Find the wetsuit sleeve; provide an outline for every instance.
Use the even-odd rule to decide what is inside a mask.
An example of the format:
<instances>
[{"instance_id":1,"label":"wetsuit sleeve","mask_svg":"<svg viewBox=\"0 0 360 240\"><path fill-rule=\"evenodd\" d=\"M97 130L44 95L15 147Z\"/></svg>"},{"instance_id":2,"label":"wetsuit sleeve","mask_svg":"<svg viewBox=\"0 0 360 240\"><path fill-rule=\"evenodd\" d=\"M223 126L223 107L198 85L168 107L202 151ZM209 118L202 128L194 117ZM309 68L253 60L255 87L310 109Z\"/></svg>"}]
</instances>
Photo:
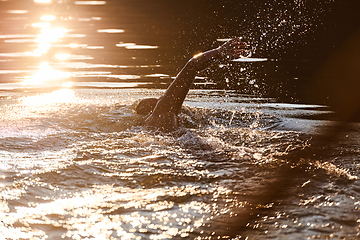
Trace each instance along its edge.
<instances>
[{"instance_id":1,"label":"wetsuit sleeve","mask_svg":"<svg viewBox=\"0 0 360 240\"><path fill-rule=\"evenodd\" d=\"M216 61L221 58L221 56L218 49L214 49L197 55L190 59L180 72L161 98L159 100L153 112L172 112L178 114L189 90L192 85L196 75L198 71L200 71L206 68Z\"/></svg>"}]
</instances>

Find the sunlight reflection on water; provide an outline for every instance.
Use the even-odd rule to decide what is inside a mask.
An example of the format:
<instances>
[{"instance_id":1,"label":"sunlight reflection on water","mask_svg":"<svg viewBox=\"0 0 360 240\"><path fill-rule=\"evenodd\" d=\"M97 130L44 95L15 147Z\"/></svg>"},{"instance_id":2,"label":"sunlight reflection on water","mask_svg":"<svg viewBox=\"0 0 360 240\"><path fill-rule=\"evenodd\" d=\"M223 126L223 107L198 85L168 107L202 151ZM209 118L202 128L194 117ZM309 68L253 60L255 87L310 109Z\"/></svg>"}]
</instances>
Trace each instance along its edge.
<instances>
[{"instance_id":1,"label":"sunlight reflection on water","mask_svg":"<svg viewBox=\"0 0 360 240\"><path fill-rule=\"evenodd\" d=\"M160 97L165 90L150 84L166 85L193 51L228 40L227 29L203 36L199 27L194 35L182 27L170 29L173 12L161 12L163 5L175 3L144 2L144 7L136 1L65 1L35 0L31 5L9 5L13 10L0 10L5 16L0 23L11 23L1 34L0 134L0 239L168 239L213 239L243 239L250 235L260 239L279 238L342 238L359 236L359 213L358 134L356 129L335 147L329 146L323 159L314 161L306 160L308 152L319 128L331 122L324 117L333 114L325 106L317 105L279 103L274 99L240 94L236 91L210 90L191 90L180 115L182 126L179 130L169 134L152 131L141 126L142 117L134 113L135 101L145 97ZM290 18L279 1L270 2L264 13L254 14L267 26L253 25L260 28L261 41L255 37L251 38L257 46L266 41L270 48L283 43L303 29L297 23L306 17ZM242 58L220 66L221 74L232 72L231 81L246 82L247 87L259 87L261 79L255 76L267 64L278 64L274 57ZM202 75L195 79L197 86L216 84L211 75ZM183 48L180 40L171 38L174 31L192 40ZM304 151L305 157L294 164L288 155ZM268 198L267 193L289 181L294 182L276 191ZM287 181L277 177L279 173L291 173ZM301 10L305 2L295 0L297 9ZM239 66L234 73L229 70L229 65ZM161 21L152 16L165 14ZM271 9L275 10L276 19L272 20ZM198 40L197 33L208 40ZM294 16L303 16L297 12Z\"/></svg>"},{"instance_id":2,"label":"sunlight reflection on water","mask_svg":"<svg viewBox=\"0 0 360 240\"><path fill-rule=\"evenodd\" d=\"M20 98L19 100L22 104L30 106L35 106L58 103L66 103L73 102L74 100L75 94L73 90L69 89L62 89L50 93L46 93L34 96Z\"/></svg>"},{"instance_id":3,"label":"sunlight reflection on water","mask_svg":"<svg viewBox=\"0 0 360 240\"><path fill-rule=\"evenodd\" d=\"M21 84L24 85L40 85L45 83L46 84L53 82L57 83L59 79L64 79L69 77L72 75L69 73L52 69L49 65L50 64L46 62L40 64L39 71L34 75L24 80Z\"/></svg>"},{"instance_id":4,"label":"sunlight reflection on water","mask_svg":"<svg viewBox=\"0 0 360 240\"><path fill-rule=\"evenodd\" d=\"M106 185L98 186L94 185L92 190L75 193L67 198L57 199L48 199L45 203L33 204L28 207L18 207L15 213L7 213L5 204L1 210L3 223L16 222L21 225L30 226L37 224L43 224L64 228L62 237L69 237L73 239L82 239L88 237L100 239L108 239L115 234L122 239L141 239L141 235L151 234L152 239L167 239L175 236L188 237L191 233L199 231L195 229L202 227L207 218L215 212L224 211L224 209L218 209L213 205L199 201L192 201L188 203L181 203L175 208L173 201L160 200L164 198L188 198L192 196L214 194L216 198L230 193L231 191L220 187L202 190L197 187L189 186L147 189L140 191L128 188ZM27 238L34 236L45 236L44 232L27 227L19 228L5 228L0 226L1 232L4 236L16 238L20 236ZM119 215L122 211L124 214Z\"/></svg>"},{"instance_id":5,"label":"sunlight reflection on water","mask_svg":"<svg viewBox=\"0 0 360 240\"><path fill-rule=\"evenodd\" d=\"M52 43L55 43L59 41L59 39L63 38L65 33L67 32L67 30L63 28L50 28L50 23L48 27L48 25L44 26L45 25L38 26L42 28L41 33L37 35L37 38L33 41L37 43L38 43L38 49L33 50L33 56L37 56L38 57L48 52L51 46L52 48Z\"/></svg>"},{"instance_id":6,"label":"sunlight reflection on water","mask_svg":"<svg viewBox=\"0 0 360 240\"><path fill-rule=\"evenodd\" d=\"M122 29L101 29L97 30L99 33L122 33L125 31Z\"/></svg>"},{"instance_id":7,"label":"sunlight reflection on water","mask_svg":"<svg viewBox=\"0 0 360 240\"><path fill-rule=\"evenodd\" d=\"M273 181L272 168L283 163L278 161L278 156L285 156L293 149L307 147L302 133L291 131L263 131L260 126L273 125L279 120L269 111L277 111L281 104L262 107L269 113L251 112L251 108L258 109L258 105L248 101L248 97L241 97L234 93L225 97L223 91L191 91L188 104L193 105L200 99L212 105L212 109L191 107L187 117L200 122L207 117L211 123L202 128L187 130L183 129L171 135L148 132L140 127L131 127L122 131L118 128L134 116L129 105L131 97L137 98L146 94L152 96L162 92L148 89L97 89L66 89L38 94L18 92L20 97L9 101L16 101L4 108L14 115L1 114L2 120L14 123L7 126L8 132L1 131L2 142L21 149L0 151L0 176L5 176L1 191L0 232L14 238L37 239L48 237L78 239L90 238L141 239L197 238L202 239L216 232L216 236L228 236L227 230L223 228L243 219L249 209L267 210L263 220L250 226L256 228L256 224L271 224L281 220L281 230L295 229L298 223L315 220L311 217L300 217L296 220L286 218L286 211L276 212L276 201L265 204L250 203L263 193L264 181ZM323 191L318 199L310 194L302 197L301 205L297 205L296 197L292 206L301 212L312 206L331 209L335 206ZM318 164L314 168L327 170L332 169L331 176L356 179L346 171L334 165ZM300 184L300 189L311 187L318 180L308 175ZM302 105L293 105L295 111L310 106ZM237 110L240 101L247 108ZM313 228L327 228L313 222ZM221 96L229 100L221 104ZM239 127L246 124L250 127ZM21 153L26 148L26 154Z\"/></svg>"},{"instance_id":8,"label":"sunlight reflection on water","mask_svg":"<svg viewBox=\"0 0 360 240\"><path fill-rule=\"evenodd\" d=\"M34 0L35 3L51 3L51 0Z\"/></svg>"},{"instance_id":9,"label":"sunlight reflection on water","mask_svg":"<svg viewBox=\"0 0 360 240\"><path fill-rule=\"evenodd\" d=\"M106 3L106 1L75 1L75 4L78 5L105 5Z\"/></svg>"},{"instance_id":10,"label":"sunlight reflection on water","mask_svg":"<svg viewBox=\"0 0 360 240\"><path fill-rule=\"evenodd\" d=\"M134 43L120 43L115 45L118 47L125 47L127 49L155 49L159 47L157 46L142 45L138 45Z\"/></svg>"}]
</instances>

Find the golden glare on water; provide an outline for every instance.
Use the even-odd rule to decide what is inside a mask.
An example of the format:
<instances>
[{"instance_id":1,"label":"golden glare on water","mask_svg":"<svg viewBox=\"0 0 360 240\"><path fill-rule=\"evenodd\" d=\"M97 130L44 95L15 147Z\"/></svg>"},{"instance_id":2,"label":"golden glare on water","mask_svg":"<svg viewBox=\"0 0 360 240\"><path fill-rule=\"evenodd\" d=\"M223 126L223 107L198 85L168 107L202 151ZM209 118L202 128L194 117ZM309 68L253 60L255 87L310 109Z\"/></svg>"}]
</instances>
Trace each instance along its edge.
<instances>
[{"instance_id":1,"label":"golden glare on water","mask_svg":"<svg viewBox=\"0 0 360 240\"><path fill-rule=\"evenodd\" d=\"M86 239L112 239L115 234L121 239L143 239L135 234L140 232L151 234L149 239L170 239L174 237L178 237L185 238L198 231L197 228L201 228L216 206L196 201L179 204L179 209L175 211L173 202L169 201L159 201L158 199L167 196L174 198L191 197L205 192L191 186L181 187L171 187L167 189L156 188L137 191L129 188L115 187L109 185L99 186L94 185L92 190L79 192L67 198L60 198L30 206L18 207L13 215L4 214L4 221L20 222L29 225L36 223L39 224L48 224L66 229L65 233L61 236L62 238L81 239L86 236ZM33 239L45 239L45 233L42 235L30 228L26 229L28 234L40 238L30 238ZM4 229L9 236L16 237L20 236L20 231L15 232L10 229ZM117 211L125 212L122 214L111 214ZM134 209L145 209L145 211L137 211ZM53 219L54 216L59 217L59 219ZM5 204L3 208L8 208Z\"/></svg>"},{"instance_id":2,"label":"golden glare on water","mask_svg":"<svg viewBox=\"0 0 360 240\"><path fill-rule=\"evenodd\" d=\"M63 53L55 55L55 58L61 60L65 60L69 59L71 55L70 54Z\"/></svg>"},{"instance_id":3,"label":"golden glare on water","mask_svg":"<svg viewBox=\"0 0 360 240\"><path fill-rule=\"evenodd\" d=\"M75 4L78 5L105 5L106 3L106 1L75 1Z\"/></svg>"},{"instance_id":4,"label":"golden glare on water","mask_svg":"<svg viewBox=\"0 0 360 240\"><path fill-rule=\"evenodd\" d=\"M56 19L57 18L53 15L43 15L40 19L43 21L51 21Z\"/></svg>"},{"instance_id":5,"label":"golden glare on water","mask_svg":"<svg viewBox=\"0 0 360 240\"><path fill-rule=\"evenodd\" d=\"M38 49L35 49L33 52L34 55L39 56L47 52L50 47L53 46L49 43L39 43L38 45Z\"/></svg>"},{"instance_id":6,"label":"golden glare on water","mask_svg":"<svg viewBox=\"0 0 360 240\"><path fill-rule=\"evenodd\" d=\"M40 43L49 42L47 43L53 42L57 42L59 39L64 37L64 34L68 31L64 28L50 28L48 29L42 29L40 34L38 34L36 40L35 38L35 42Z\"/></svg>"},{"instance_id":7,"label":"golden glare on water","mask_svg":"<svg viewBox=\"0 0 360 240\"><path fill-rule=\"evenodd\" d=\"M34 51L27 54L29 55L37 57L38 57L44 54L49 50L53 43L60 41L58 40L64 37L64 34L68 31L64 28L50 28L50 24L46 25L49 23L44 23L44 26L41 22L37 25L32 24L34 26L42 28L41 33L37 35L37 36L33 42L38 43L38 48L33 50Z\"/></svg>"},{"instance_id":8,"label":"golden glare on water","mask_svg":"<svg viewBox=\"0 0 360 240\"><path fill-rule=\"evenodd\" d=\"M69 46L71 48L83 48L88 47L86 46L88 45L84 44L70 43Z\"/></svg>"},{"instance_id":9,"label":"golden glare on water","mask_svg":"<svg viewBox=\"0 0 360 240\"><path fill-rule=\"evenodd\" d=\"M49 3L52 1L50 0L34 0L35 3Z\"/></svg>"},{"instance_id":10,"label":"golden glare on water","mask_svg":"<svg viewBox=\"0 0 360 240\"><path fill-rule=\"evenodd\" d=\"M46 22L41 22L37 23L33 23L31 26L33 27L40 28L50 28L51 24L50 26L50 23Z\"/></svg>"},{"instance_id":11,"label":"golden glare on water","mask_svg":"<svg viewBox=\"0 0 360 240\"><path fill-rule=\"evenodd\" d=\"M23 14L28 13L28 10L9 10L6 12L13 14Z\"/></svg>"},{"instance_id":12,"label":"golden glare on water","mask_svg":"<svg viewBox=\"0 0 360 240\"><path fill-rule=\"evenodd\" d=\"M121 43L115 45L118 47L123 47L127 49L138 49L142 50L149 49L157 49L158 47L159 46L143 45L139 45L135 43L127 43L119 42Z\"/></svg>"},{"instance_id":13,"label":"golden glare on water","mask_svg":"<svg viewBox=\"0 0 360 240\"><path fill-rule=\"evenodd\" d=\"M97 32L102 33L124 33L124 30L122 29L100 29L98 30L97 31Z\"/></svg>"},{"instance_id":14,"label":"golden glare on water","mask_svg":"<svg viewBox=\"0 0 360 240\"><path fill-rule=\"evenodd\" d=\"M30 77L22 82L23 85L39 85L45 83L54 83L55 79L56 80L67 78L71 76L71 74L67 72L60 71L52 69L47 62L42 62L39 67L39 71L34 75Z\"/></svg>"},{"instance_id":15,"label":"golden glare on water","mask_svg":"<svg viewBox=\"0 0 360 240\"><path fill-rule=\"evenodd\" d=\"M20 100L23 105L32 106L61 103L68 103L73 101L75 97L75 93L73 90L69 89L62 89L51 92L52 93L47 93L34 96L26 97L21 98Z\"/></svg>"}]
</instances>

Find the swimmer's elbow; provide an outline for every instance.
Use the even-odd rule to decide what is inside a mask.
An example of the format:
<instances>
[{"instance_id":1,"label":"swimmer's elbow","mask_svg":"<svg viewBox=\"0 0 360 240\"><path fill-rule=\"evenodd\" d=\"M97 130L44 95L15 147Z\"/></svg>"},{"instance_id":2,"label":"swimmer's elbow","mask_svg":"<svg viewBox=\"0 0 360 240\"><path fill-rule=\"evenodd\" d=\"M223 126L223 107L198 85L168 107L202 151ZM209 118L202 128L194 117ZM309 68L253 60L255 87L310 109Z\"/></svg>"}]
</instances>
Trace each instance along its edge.
<instances>
[{"instance_id":1,"label":"swimmer's elbow","mask_svg":"<svg viewBox=\"0 0 360 240\"><path fill-rule=\"evenodd\" d=\"M193 57L186 63L185 67L188 69L197 69L198 64L199 66L199 61L196 57Z\"/></svg>"},{"instance_id":2,"label":"swimmer's elbow","mask_svg":"<svg viewBox=\"0 0 360 240\"><path fill-rule=\"evenodd\" d=\"M220 59L220 54L217 48L203 53L200 53L196 55L189 60L186 65L186 68L193 70L202 70L206 68L212 64L216 62Z\"/></svg>"}]
</instances>

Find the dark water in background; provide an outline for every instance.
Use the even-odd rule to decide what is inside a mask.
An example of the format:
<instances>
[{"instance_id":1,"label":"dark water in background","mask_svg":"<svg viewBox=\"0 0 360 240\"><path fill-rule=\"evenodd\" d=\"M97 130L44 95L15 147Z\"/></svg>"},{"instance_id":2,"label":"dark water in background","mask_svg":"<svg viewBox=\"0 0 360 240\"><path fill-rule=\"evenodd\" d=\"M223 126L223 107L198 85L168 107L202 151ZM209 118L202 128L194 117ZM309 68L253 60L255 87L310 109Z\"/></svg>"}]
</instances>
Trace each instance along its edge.
<instances>
[{"instance_id":1,"label":"dark water in background","mask_svg":"<svg viewBox=\"0 0 360 240\"><path fill-rule=\"evenodd\" d=\"M354 69L359 55L357 43L358 1L325 1L313 3L294 1L55 1L48 3L28 1L0 1L0 120L0 239L269 239L304 239L308 238L357 239L360 232L359 123L339 124L339 119L353 118L358 110L358 73ZM174 133L166 134L150 131L137 125L141 118L133 112L133 102L140 98L159 96L188 58L197 53L219 45L222 39L242 35L253 47L253 56L245 62L221 63L200 74L186 101L187 106L180 116L182 127Z\"/></svg>"}]
</instances>

